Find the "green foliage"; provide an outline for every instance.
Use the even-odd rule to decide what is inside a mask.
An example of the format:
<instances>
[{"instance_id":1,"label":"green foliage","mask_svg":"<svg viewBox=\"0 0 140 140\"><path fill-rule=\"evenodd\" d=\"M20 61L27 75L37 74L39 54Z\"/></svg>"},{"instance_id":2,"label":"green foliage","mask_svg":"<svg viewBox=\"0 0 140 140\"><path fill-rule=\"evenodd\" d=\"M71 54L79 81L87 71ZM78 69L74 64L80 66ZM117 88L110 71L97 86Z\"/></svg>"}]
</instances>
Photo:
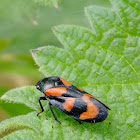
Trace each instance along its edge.
<instances>
[{"instance_id":1,"label":"green foliage","mask_svg":"<svg viewBox=\"0 0 140 140\"><path fill-rule=\"evenodd\" d=\"M84 10L84 6L93 4L102 5L109 5L109 0L88 0L84 1L78 0L72 2L67 0L59 4L59 8L49 7L43 6L38 4L33 0L25 0L21 1L17 0L1 0L0 3L0 78L1 76L0 83L0 88L3 87L9 88L6 91L11 88L20 87L26 85L30 85L35 84L37 80L42 78L43 76L37 69L37 64L36 66L30 54L30 49L34 49L40 46L44 46L47 44L52 44L55 46L60 46L59 42L52 32L51 27L61 24L75 24L85 26L89 26L88 22L85 19L86 17L83 18ZM16 104L14 103L9 105L9 103L4 104L4 101L0 103L0 115L1 114L0 118L0 121L5 115L1 111L5 111L7 113L12 116L23 114L30 112L25 105L21 104ZM1 94L6 92L0 92Z\"/></svg>"},{"instance_id":2,"label":"green foliage","mask_svg":"<svg viewBox=\"0 0 140 140\"><path fill-rule=\"evenodd\" d=\"M37 138L40 133L39 134L39 130L41 126L40 122L38 118L35 113L30 113L26 115L22 115L20 116L14 117L10 119L3 121L0 126L0 133L1 131L0 135L3 131L11 130L10 129L12 130L13 128L16 129L17 127L17 129L21 128L19 129L23 129L25 130L20 130L18 133L18 131L7 136L2 139L25 139L23 140L28 139L34 139L34 137Z\"/></svg>"},{"instance_id":3,"label":"green foliage","mask_svg":"<svg viewBox=\"0 0 140 140\"><path fill-rule=\"evenodd\" d=\"M35 110L39 109L38 105L35 103L38 102L38 99L41 95L39 91L35 91L37 90L33 87L29 86L30 87L25 87L16 89L10 90L4 94L1 98L3 100L4 100L17 103L23 103L29 107ZM33 97L35 98L32 98Z\"/></svg>"},{"instance_id":4,"label":"green foliage","mask_svg":"<svg viewBox=\"0 0 140 140\"><path fill-rule=\"evenodd\" d=\"M35 2L40 4L41 5L49 6L53 6L57 8L58 8L58 4L62 1L60 0L34 0Z\"/></svg>"},{"instance_id":5,"label":"green foliage","mask_svg":"<svg viewBox=\"0 0 140 140\"><path fill-rule=\"evenodd\" d=\"M55 114L62 123L60 126L53 118L46 104L45 108L46 112L41 114L38 118L34 112L33 112L23 116L19 116L2 122L0 126L0 132L5 131L5 128L9 129L13 127L18 127L23 129L10 134L2 139L10 139L17 137L25 140L28 135L33 139L39 139L43 140L48 139L62 139L67 140L71 139L75 140L82 139L139 139L140 133L140 118L139 111L140 103L139 99L140 87L140 27L140 19L140 1L118 0L111 0L113 7L112 9L94 6L92 6L85 8L86 15L94 31L82 27L74 26L67 26L65 25L54 27L53 30L58 39L64 47L64 49L57 48L52 46L42 47L31 51L34 59L39 66L40 71L46 76L51 76L56 75L62 77L77 86L85 90L96 97L111 108L108 118L104 122L96 124L83 123L80 125L71 118L54 108ZM33 87L25 87L18 89L12 90L4 94L1 98L8 101L23 103L29 107L38 110L39 106L37 101L39 97L44 95L38 91ZM49 120L44 120L46 115Z\"/></svg>"},{"instance_id":6,"label":"green foliage","mask_svg":"<svg viewBox=\"0 0 140 140\"><path fill-rule=\"evenodd\" d=\"M16 116L20 114L26 114L32 111L31 109L27 107L23 104L18 104L14 102L11 102L10 100L10 108L9 105L8 101L7 104L4 100L0 102L0 112L1 116L0 120L1 119L5 119L5 113L3 112L1 112L2 111L4 110L6 113L9 118L9 114L11 116ZM8 88L0 88L0 97L7 91L10 89Z\"/></svg>"},{"instance_id":7,"label":"green foliage","mask_svg":"<svg viewBox=\"0 0 140 140\"><path fill-rule=\"evenodd\" d=\"M8 0L1 0L0 3L0 52L2 49L2 53L18 54L19 55L23 54L25 55L26 54L30 55L30 54L29 50L37 48L39 46L44 46L47 44L60 45L56 38L54 36L51 30L51 27L54 26L61 24L75 24L84 26L88 27L88 22L86 21L86 17L83 16L84 12L84 7L87 5L95 4L102 5L109 5L109 1L107 0L88 0L84 1L78 0L74 1L64 0L61 2L63 3L59 5L59 8L53 8L39 5L34 1L40 1L38 0L12 0L14 1Z\"/></svg>"},{"instance_id":8,"label":"green foliage","mask_svg":"<svg viewBox=\"0 0 140 140\"><path fill-rule=\"evenodd\" d=\"M39 46L44 46L48 44L58 45L59 43L55 37L54 36L51 30L51 27L60 24L76 24L81 25L88 26L88 22L83 17L84 9L85 5L96 4L101 5L105 5L109 4L108 0L88 0L84 1L78 0L72 2L68 0L62 2L62 3L61 7L57 8L52 8L44 6L40 6L42 5L46 5L43 3L47 0L40 0L44 2L40 5L35 2L36 1L40 2L39 1L39 0L13 0L11 3L11 0L1 0L0 3L0 49L3 53L18 54L26 54L30 55L29 52L30 49L34 49L38 47Z\"/></svg>"}]
</instances>

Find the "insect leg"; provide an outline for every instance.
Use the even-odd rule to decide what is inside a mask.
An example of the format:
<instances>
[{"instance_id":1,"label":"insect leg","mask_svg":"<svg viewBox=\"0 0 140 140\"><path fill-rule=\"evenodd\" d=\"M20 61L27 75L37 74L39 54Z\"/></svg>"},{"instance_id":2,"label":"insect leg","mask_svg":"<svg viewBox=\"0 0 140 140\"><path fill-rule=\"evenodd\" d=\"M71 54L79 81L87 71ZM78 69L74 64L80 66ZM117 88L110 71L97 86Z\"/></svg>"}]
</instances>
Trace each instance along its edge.
<instances>
[{"instance_id":1,"label":"insect leg","mask_svg":"<svg viewBox=\"0 0 140 140\"><path fill-rule=\"evenodd\" d=\"M37 116L44 111L44 109L42 105L41 100L48 100L44 97L40 97L39 100L39 104L41 108L41 111L37 113Z\"/></svg>"},{"instance_id":2,"label":"insect leg","mask_svg":"<svg viewBox=\"0 0 140 140\"><path fill-rule=\"evenodd\" d=\"M52 104L49 102L49 107L54 118L59 124L61 124L57 119L51 107Z\"/></svg>"},{"instance_id":3,"label":"insect leg","mask_svg":"<svg viewBox=\"0 0 140 140\"><path fill-rule=\"evenodd\" d=\"M75 121L76 121L80 124L82 124L81 121L75 119Z\"/></svg>"}]
</instances>

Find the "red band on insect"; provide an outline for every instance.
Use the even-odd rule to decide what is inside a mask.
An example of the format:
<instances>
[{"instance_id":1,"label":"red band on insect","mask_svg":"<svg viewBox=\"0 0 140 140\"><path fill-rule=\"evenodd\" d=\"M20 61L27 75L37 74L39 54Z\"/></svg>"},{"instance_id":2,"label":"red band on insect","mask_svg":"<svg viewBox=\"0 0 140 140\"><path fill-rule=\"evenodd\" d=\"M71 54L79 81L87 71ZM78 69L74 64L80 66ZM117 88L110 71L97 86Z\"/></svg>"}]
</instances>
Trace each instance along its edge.
<instances>
[{"instance_id":1,"label":"red band on insect","mask_svg":"<svg viewBox=\"0 0 140 140\"><path fill-rule=\"evenodd\" d=\"M75 99L70 97L68 98L67 98L63 104L64 109L69 112L71 111L74 105Z\"/></svg>"},{"instance_id":2,"label":"red band on insect","mask_svg":"<svg viewBox=\"0 0 140 140\"><path fill-rule=\"evenodd\" d=\"M83 89L77 87L78 90L83 91Z\"/></svg>"},{"instance_id":3,"label":"red band on insect","mask_svg":"<svg viewBox=\"0 0 140 140\"><path fill-rule=\"evenodd\" d=\"M70 87L68 86L72 86L69 82L60 77L60 79L64 85Z\"/></svg>"},{"instance_id":4,"label":"red band on insect","mask_svg":"<svg viewBox=\"0 0 140 140\"><path fill-rule=\"evenodd\" d=\"M67 92L65 91L67 91L65 87L55 87L57 88L53 88L47 89L44 93L45 95L50 96L63 96L61 95Z\"/></svg>"},{"instance_id":5,"label":"red band on insect","mask_svg":"<svg viewBox=\"0 0 140 140\"><path fill-rule=\"evenodd\" d=\"M87 103L87 111L82 113L81 115L80 113L80 118L79 119L81 120L92 119L96 117L98 113L99 112L97 107L90 101L90 98L88 94L84 94L82 98L83 101Z\"/></svg>"}]
</instances>

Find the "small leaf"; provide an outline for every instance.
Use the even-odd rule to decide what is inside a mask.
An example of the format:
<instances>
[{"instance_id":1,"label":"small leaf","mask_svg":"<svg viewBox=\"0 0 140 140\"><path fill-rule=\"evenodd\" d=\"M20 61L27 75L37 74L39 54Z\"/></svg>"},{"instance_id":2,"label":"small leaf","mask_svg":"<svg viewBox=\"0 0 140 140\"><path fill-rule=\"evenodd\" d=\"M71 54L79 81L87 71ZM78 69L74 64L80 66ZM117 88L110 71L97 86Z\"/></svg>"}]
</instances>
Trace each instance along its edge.
<instances>
[{"instance_id":1,"label":"small leaf","mask_svg":"<svg viewBox=\"0 0 140 140\"><path fill-rule=\"evenodd\" d=\"M19 129L27 128L29 129L33 129L36 133L40 134L40 131L41 123L37 116L35 112L33 112L26 115L23 115L11 118L3 121L0 126L0 134L1 134L5 131L7 131L11 129L12 130L13 128L18 130Z\"/></svg>"},{"instance_id":2,"label":"small leaf","mask_svg":"<svg viewBox=\"0 0 140 140\"><path fill-rule=\"evenodd\" d=\"M11 90L5 93L1 98L3 100L5 100L11 102L22 103L35 110L39 110L40 109L38 104L38 100L41 95L42 97L42 93L35 89L37 88L33 87L27 86L28 87L24 87Z\"/></svg>"},{"instance_id":3,"label":"small leaf","mask_svg":"<svg viewBox=\"0 0 140 140\"><path fill-rule=\"evenodd\" d=\"M38 134L33 131L28 129L23 129L25 130L20 130L10 134L2 138L1 140L35 140L40 139L38 135L36 135Z\"/></svg>"}]
</instances>

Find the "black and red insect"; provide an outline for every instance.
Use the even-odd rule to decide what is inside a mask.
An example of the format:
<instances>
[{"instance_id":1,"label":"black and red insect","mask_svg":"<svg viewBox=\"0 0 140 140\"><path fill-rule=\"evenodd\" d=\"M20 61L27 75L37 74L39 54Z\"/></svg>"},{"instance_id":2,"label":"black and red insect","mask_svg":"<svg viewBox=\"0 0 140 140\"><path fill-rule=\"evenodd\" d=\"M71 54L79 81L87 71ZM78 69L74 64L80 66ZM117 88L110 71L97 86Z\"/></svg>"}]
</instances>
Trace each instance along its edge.
<instances>
[{"instance_id":1,"label":"black and red insect","mask_svg":"<svg viewBox=\"0 0 140 140\"><path fill-rule=\"evenodd\" d=\"M38 115L44 111L43 107L41 103L41 100L48 100L49 102L49 107L53 116L56 121L60 124L60 123L57 119L51 107L51 105L52 105L61 111L70 116L80 123L82 123L79 121L83 121L93 123L101 122L105 120L107 118L108 114L109 107L108 107L100 101L93 96L89 94L83 90L74 86L65 80L59 77L55 76L51 77L47 77L37 82L36 87L39 90L44 93L45 96L39 98L39 104L41 108L41 112L38 113L37 115Z\"/></svg>"}]
</instances>

